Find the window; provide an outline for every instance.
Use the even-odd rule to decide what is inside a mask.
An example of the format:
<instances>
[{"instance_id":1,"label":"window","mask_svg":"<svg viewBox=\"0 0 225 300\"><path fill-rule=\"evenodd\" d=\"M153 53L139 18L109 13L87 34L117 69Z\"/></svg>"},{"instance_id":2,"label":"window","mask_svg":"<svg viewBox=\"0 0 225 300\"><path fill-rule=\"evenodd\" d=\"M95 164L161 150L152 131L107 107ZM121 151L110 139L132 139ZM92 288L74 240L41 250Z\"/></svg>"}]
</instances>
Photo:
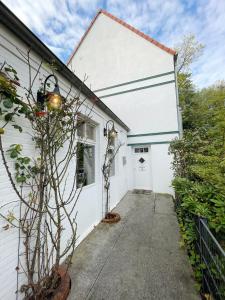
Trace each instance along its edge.
<instances>
[{"instance_id":1,"label":"window","mask_svg":"<svg viewBox=\"0 0 225 300\"><path fill-rule=\"evenodd\" d=\"M95 124L85 117L79 117L77 123L78 125L77 130L77 134L79 138L86 139L90 140L95 141Z\"/></svg>"},{"instance_id":2,"label":"window","mask_svg":"<svg viewBox=\"0 0 225 300\"><path fill-rule=\"evenodd\" d=\"M86 125L86 135L87 139L94 140L95 140L95 126L93 124L89 123L85 123Z\"/></svg>"},{"instance_id":3,"label":"window","mask_svg":"<svg viewBox=\"0 0 225 300\"><path fill-rule=\"evenodd\" d=\"M147 147L143 148L135 148L134 151L136 153L147 153L149 150L149 148Z\"/></svg>"},{"instance_id":4,"label":"window","mask_svg":"<svg viewBox=\"0 0 225 300\"><path fill-rule=\"evenodd\" d=\"M77 149L77 186L78 188L91 184L95 182L95 147L96 146L78 142Z\"/></svg>"},{"instance_id":5,"label":"window","mask_svg":"<svg viewBox=\"0 0 225 300\"><path fill-rule=\"evenodd\" d=\"M84 121L80 120L78 120L77 127L78 125L77 129L77 133L78 137L83 138L85 135L85 128L84 124L85 125Z\"/></svg>"},{"instance_id":6,"label":"window","mask_svg":"<svg viewBox=\"0 0 225 300\"><path fill-rule=\"evenodd\" d=\"M90 120L85 117L78 117L78 124L77 133L79 141L77 145L77 187L79 188L91 184L95 182L95 147L96 131L96 127L94 123Z\"/></svg>"}]
</instances>

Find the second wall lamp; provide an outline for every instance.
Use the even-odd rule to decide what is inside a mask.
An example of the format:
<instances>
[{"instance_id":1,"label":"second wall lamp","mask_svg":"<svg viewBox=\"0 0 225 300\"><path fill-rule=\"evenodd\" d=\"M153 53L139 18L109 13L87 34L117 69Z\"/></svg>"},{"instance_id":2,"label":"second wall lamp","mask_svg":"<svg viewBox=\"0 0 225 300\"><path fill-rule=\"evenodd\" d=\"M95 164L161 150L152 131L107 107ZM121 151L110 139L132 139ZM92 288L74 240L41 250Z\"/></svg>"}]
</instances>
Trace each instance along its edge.
<instances>
[{"instance_id":1,"label":"second wall lamp","mask_svg":"<svg viewBox=\"0 0 225 300\"><path fill-rule=\"evenodd\" d=\"M115 129L114 122L113 120L108 120L105 127L103 132L104 134L104 136L112 138L116 138L118 133ZM112 124L110 129L109 127L110 122L111 123Z\"/></svg>"}]
</instances>

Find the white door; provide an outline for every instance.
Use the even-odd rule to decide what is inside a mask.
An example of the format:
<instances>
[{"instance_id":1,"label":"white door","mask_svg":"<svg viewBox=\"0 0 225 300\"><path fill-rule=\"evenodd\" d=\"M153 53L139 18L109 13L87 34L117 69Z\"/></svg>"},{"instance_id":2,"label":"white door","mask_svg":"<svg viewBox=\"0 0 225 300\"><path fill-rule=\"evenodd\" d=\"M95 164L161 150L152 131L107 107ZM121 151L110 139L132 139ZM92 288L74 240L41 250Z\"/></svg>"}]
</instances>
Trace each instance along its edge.
<instances>
[{"instance_id":1,"label":"white door","mask_svg":"<svg viewBox=\"0 0 225 300\"><path fill-rule=\"evenodd\" d=\"M133 156L134 176L134 189L137 189L152 190L151 173L151 168L150 159L151 161L150 152L150 147L146 146L139 146L133 148Z\"/></svg>"}]
</instances>

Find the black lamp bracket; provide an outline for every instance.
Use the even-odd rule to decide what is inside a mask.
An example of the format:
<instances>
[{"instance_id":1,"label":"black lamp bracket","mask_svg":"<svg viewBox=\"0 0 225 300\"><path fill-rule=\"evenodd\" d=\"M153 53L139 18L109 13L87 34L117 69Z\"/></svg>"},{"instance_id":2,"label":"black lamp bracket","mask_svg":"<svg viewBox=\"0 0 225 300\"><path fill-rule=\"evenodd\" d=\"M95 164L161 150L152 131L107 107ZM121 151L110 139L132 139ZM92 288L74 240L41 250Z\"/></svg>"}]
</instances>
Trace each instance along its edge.
<instances>
[{"instance_id":1,"label":"black lamp bracket","mask_svg":"<svg viewBox=\"0 0 225 300\"><path fill-rule=\"evenodd\" d=\"M108 130L109 123L112 123L112 128L111 129L115 128L114 127L114 121L112 120L108 120L104 129L104 136L107 136L108 134L109 128Z\"/></svg>"},{"instance_id":2,"label":"black lamp bracket","mask_svg":"<svg viewBox=\"0 0 225 300\"><path fill-rule=\"evenodd\" d=\"M45 96L46 92L46 87L47 81L50 79L48 78L54 77L55 83L55 88L58 88L58 78L53 74L49 74L51 75L47 76L44 82L44 91L43 92Z\"/></svg>"},{"instance_id":3,"label":"black lamp bracket","mask_svg":"<svg viewBox=\"0 0 225 300\"><path fill-rule=\"evenodd\" d=\"M55 81L55 85L54 92L55 92L59 94L58 78L53 74L51 74L47 76L44 82L44 85L43 92L39 91L37 93L37 102L39 106L39 107L42 111L44 110L44 106L46 95L46 89L47 81L52 77L53 77Z\"/></svg>"}]
</instances>

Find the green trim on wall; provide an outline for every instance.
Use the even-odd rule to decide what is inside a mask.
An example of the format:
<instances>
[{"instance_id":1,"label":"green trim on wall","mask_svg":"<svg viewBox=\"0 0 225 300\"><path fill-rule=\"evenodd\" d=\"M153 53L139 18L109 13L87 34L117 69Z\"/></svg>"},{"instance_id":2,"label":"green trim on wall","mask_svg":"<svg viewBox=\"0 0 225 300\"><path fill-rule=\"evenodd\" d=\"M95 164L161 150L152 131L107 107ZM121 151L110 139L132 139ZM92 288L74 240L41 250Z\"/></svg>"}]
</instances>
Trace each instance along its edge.
<instances>
[{"instance_id":1,"label":"green trim on wall","mask_svg":"<svg viewBox=\"0 0 225 300\"><path fill-rule=\"evenodd\" d=\"M177 134L180 132L178 131L169 131L167 132L161 132L149 133L141 134L127 135L129 137L134 137L149 136L159 135L172 134Z\"/></svg>"},{"instance_id":2,"label":"green trim on wall","mask_svg":"<svg viewBox=\"0 0 225 300\"><path fill-rule=\"evenodd\" d=\"M175 83L175 80L170 80L172 81L168 81L155 84L146 86L133 89L123 91L110 94L109 95L99 96L100 99L104 98L118 95L131 92L137 91L150 88L163 85L169 84L171 83Z\"/></svg>"},{"instance_id":3,"label":"green trim on wall","mask_svg":"<svg viewBox=\"0 0 225 300\"><path fill-rule=\"evenodd\" d=\"M172 142L173 141L160 141L158 142L153 142L141 143L127 144L127 146L134 146L147 145L162 144L168 144Z\"/></svg>"},{"instance_id":4,"label":"green trim on wall","mask_svg":"<svg viewBox=\"0 0 225 300\"><path fill-rule=\"evenodd\" d=\"M176 73L174 71L170 71L170 72L163 73L147 77L146 77L139 79L131 81L125 82L120 84L114 85L99 89L92 91L95 92L103 91L105 90L114 88L119 87L125 85L131 84L143 81L156 78L172 74Z\"/></svg>"}]
</instances>

